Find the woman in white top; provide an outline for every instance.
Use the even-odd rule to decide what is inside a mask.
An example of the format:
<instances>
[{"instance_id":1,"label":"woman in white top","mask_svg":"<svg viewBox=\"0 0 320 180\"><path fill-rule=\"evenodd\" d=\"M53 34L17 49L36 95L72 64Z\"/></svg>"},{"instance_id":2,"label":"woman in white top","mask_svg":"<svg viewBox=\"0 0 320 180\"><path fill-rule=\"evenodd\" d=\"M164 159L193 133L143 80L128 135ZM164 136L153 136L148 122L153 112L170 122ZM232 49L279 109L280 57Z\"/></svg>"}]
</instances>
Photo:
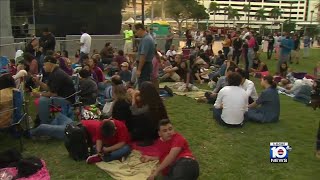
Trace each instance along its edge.
<instances>
[{"instance_id":1,"label":"woman in white top","mask_svg":"<svg viewBox=\"0 0 320 180\"><path fill-rule=\"evenodd\" d=\"M248 111L248 96L244 89L240 87L239 87L242 81L242 80L241 76L237 73L231 73L228 77L227 82L228 80L228 86L226 86L219 91L216 101L214 105L214 109L213 113L214 117L217 121L220 124L232 127L240 127L243 125L244 117L245 112Z\"/></svg>"}]
</instances>

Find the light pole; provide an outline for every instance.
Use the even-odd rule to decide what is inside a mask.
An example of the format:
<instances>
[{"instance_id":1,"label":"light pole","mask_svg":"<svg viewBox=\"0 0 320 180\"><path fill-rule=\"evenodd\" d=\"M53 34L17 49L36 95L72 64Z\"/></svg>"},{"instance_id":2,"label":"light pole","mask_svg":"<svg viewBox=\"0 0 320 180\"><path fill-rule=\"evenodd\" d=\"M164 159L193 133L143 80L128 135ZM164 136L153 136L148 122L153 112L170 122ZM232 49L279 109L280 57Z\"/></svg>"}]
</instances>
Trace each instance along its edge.
<instances>
[{"instance_id":1,"label":"light pole","mask_svg":"<svg viewBox=\"0 0 320 180\"><path fill-rule=\"evenodd\" d=\"M248 15L247 19L248 17L247 21L248 27L250 27L250 23L249 25L250 21L250 14L251 4L251 0L247 0L249 1L249 6Z\"/></svg>"},{"instance_id":2,"label":"light pole","mask_svg":"<svg viewBox=\"0 0 320 180\"><path fill-rule=\"evenodd\" d=\"M310 24L312 25L313 21L313 18L314 10L311 10L311 20Z\"/></svg>"},{"instance_id":3,"label":"light pole","mask_svg":"<svg viewBox=\"0 0 320 180\"><path fill-rule=\"evenodd\" d=\"M142 16L141 21L144 26L144 17L145 11L144 13L145 5L145 0L141 0L142 6Z\"/></svg>"},{"instance_id":4,"label":"light pole","mask_svg":"<svg viewBox=\"0 0 320 180\"><path fill-rule=\"evenodd\" d=\"M151 0L151 28L153 26L154 14L154 0Z\"/></svg>"}]
</instances>

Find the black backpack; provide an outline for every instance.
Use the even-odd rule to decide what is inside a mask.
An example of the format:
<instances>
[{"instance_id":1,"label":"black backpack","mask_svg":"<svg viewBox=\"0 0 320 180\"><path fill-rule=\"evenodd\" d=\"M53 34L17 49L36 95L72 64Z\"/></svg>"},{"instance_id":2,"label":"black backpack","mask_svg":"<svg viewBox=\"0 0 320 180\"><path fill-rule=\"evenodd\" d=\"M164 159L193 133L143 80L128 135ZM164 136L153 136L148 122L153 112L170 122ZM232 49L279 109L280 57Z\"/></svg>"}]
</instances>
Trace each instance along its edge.
<instances>
[{"instance_id":1,"label":"black backpack","mask_svg":"<svg viewBox=\"0 0 320 180\"><path fill-rule=\"evenodd\" d=\"M87 157L91 155L92 149L92 142L90 134L89 134L84 126L80 123L71 123L66 126L65 131L65 139L64 143L66 148L69 153L69 156L76 161L79 161L87 159Z\"/></svg>"}]
</instances>

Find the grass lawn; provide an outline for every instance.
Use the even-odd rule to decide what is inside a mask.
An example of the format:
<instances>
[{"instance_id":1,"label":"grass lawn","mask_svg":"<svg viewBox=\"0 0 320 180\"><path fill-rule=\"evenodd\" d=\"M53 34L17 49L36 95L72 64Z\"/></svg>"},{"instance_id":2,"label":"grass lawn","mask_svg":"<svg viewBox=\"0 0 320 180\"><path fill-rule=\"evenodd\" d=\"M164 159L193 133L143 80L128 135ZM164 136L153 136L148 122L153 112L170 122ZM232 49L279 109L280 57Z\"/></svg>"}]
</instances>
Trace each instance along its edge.
<instances>
[{"instance_id":1,"label":"grass lawn","mask_svg":"<svg viewBox=\"0 0 320 180\"><path fill-rule=\"evenodd\" d=\"M187 139L195 156L199 160L201 171L200 180L223 179L319 179L320 175L320 160L316 159L314 155L315 149L315 139L319 121L320 110L316 111L285 96L281 95L281 111L280 122L269 124L258 124L249 122L241 129L232 129L220 126L212 119L212 112L208 110L210 106L206 104L199 104L194 100L184 97L176 96L165 101L170 117L174 124L177 131L183 134ZM23 154L37 156L43 158L47 163L52 179L111 179L107 174L93 165L87 165L83 162L76 162L68 158L67 153L62 142L53 140L36 142L31 140L25 140L25 150ZM271 164L269 158L269 143L274 141L287 142L293 148L289 155L289 162L285 164ZM302 59L299 65L291 65L294 70L312 72L315 65L320 59L320 49L313 49L309 59ZM19 143L5 136L0 136L0 151ZM276 60L271 60L267 61L264 54L262 54L262 60L268 64L269 69L273 72L276 66ZM261 91L259 80L255 80L257 89Z\"/></svg>"}]
</instances>

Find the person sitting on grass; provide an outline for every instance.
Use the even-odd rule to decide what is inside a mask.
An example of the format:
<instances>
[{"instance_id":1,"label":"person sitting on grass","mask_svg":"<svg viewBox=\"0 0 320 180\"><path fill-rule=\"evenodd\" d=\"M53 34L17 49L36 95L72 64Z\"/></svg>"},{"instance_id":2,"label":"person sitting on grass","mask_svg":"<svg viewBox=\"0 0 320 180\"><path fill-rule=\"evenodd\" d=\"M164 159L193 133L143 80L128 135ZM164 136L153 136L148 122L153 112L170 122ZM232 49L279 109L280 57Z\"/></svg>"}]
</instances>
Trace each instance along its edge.
<instances>
[{"instance_id":1,"label":"person sitting on grass","mask_svg":"<svg viewBox=\"0 0 320 180\"><path fill-rule=\"evenodd\" d=\"M122 81L126 82L126 84L129 84L130 83L132 74L130 70L129 69L129 64L127 62L123 62L121 65L121 71L119 73L120 76Z\"/></svg>"},{"instance_id":2,"label":"person sitting on grass","mask_svg":"<svg viewBox=\"0 0 320 180\"><path fill-rule=\"evenodd\" d=\"M90 105L95 104L98 92L98 87L95 81L92 79L90 70L83 69L79 71L80 78L79 85L80 92L79 94L81 98L80 102L81 101L84 105Z\"/></svg>"},{"instance_id":3,"label":"person sitting on grass","mask_svg":"<svg viewBox=\"0 0 320 180\"><path fill-rule=\"evenodd\" d=\"M261 77L262 75L267 73L268 72L268 68L266 64L260 61L262 60L259 60L261 59L255 58L253 63L253 67L250 70L251 74L256 77Z\"/></svg>"},{"instance_id":4,"label":"person sitting on grass","mask_svg":"<svg viewBox=\"0 0 320 180\"><path fill-rule=\"evenodd\" d=\"M91 164L103 161L107 162L115 160L120 160L130 154L131 150L130 146L128 144L130 139L128 131L126 126L123 122L116 120L105 120L101 121L93 120L82 120L81 123L86 129L92 140L92 143L95 144L95 149L97 154L88 157L86 161L89 164Z\"/></svg>"},{"instance_id":5,"label":"person sitting on grass","mask_svg":"<svg viewBox=\"0 0 320 180\"><path fill-rule=\"evenodd\" d=\"M248 100L249 104L257 100L258 98L258 94L255 87L254 83L250 80L246 79L246 72L242 69L239 68L235 71L240 75L242 79L240 87L244 89L246 92L249 98Z\"/></svg>"},{"instance_id":6,"label":"person sitting on grass","mask_svg":"<svg viewBox=\"0 0 320 180\"><path fill-rule=\"evenodd\" d=\"M262 92L257 101L254 102L249 105L249 109L247 113L246 114L246 120L264 123L271 122L275 122L279 121L280 111L280 101L278 92L277 88L277 84L273 81L273 77L271 76L264 76L266 77L262 77L261 84L261 85L265 90Z\"/></svg>"},{"instance_id":7,"label":"person sitting on grass","mask_svg":"<svg viewBox=\"0 0 320 180\"><path fill-rule=\"evenodd\" d=\"M316 67L314 69L314 75L315 79L320 79L320 62L318 62Z\"/></svg>"},{"instance_id":8,"label":"person sitting on grass","mask_svg":"<svg viewBox=\"0 0 320 180\"><path fill-rule=\"evenodd\" d=\"M213 91L211 92L206 92L204 96L206 97L198 100L198 102L205 102L209 104L214 104L216 100L217 96L219 92L223 87L227 86L227 79L228 75L229 75L233 72L235 72L235 67L232 66L228 68L225 74L226 75L219 78L215 87Z\"/></svg>"},{"instance_id":9,"label":"person sitting on grass","mask_svg":"<svg viewBox=\"0 0 320 180\"><path fill-rule=\"evenodd\" d=\"M132 129L131 133L133 140L142 142L137 145L143 146L147 146L153 144L154 140L158 138L157 127L160 120L168 118L167 112L164 103L160 97L158 92L154 85L150 82L143 82L140 87L138 91L132 91L131 89L132 101L131 111L132 113Z\"/></svg>"},{"instance_id":10,"label":"person sitting on grass","mask_svg":"<svg viewBox=\"0 0 320 180\"><path fill-rule=\"evenodd\" d=\"M226 86L219 91L217 98L214 105L213 112L214 117L219 124L231 127L241 127L243 124L244 117L244 113L248 110L248 96L246 92L243 88L239 87L242 81L242 77L237 73L232 73L227 77L228 86Z\"/></svg>"},{"instance_id":11,"label":"person sitting on grass","mask_svg":"<svg viewBox=\"0 0 320 180\"><path fill-rule=\"evenodd\" d=\"M178 133L175 132L172 124L169 119L164 119L159 122L158 133L160 137L157 141L156 144L160 153L160 157L145 156L141 156L140 160L144 163L153 160L160 160L160 164L152 173L148 178L148 180L152 180L156 179L156 177L162 173L164 179L173 179L190 180L194 180L198 179L199 173L199 165L197 161L194 157L189 147L188 143L184 137Z\"/></svg>"}]
</instances>

